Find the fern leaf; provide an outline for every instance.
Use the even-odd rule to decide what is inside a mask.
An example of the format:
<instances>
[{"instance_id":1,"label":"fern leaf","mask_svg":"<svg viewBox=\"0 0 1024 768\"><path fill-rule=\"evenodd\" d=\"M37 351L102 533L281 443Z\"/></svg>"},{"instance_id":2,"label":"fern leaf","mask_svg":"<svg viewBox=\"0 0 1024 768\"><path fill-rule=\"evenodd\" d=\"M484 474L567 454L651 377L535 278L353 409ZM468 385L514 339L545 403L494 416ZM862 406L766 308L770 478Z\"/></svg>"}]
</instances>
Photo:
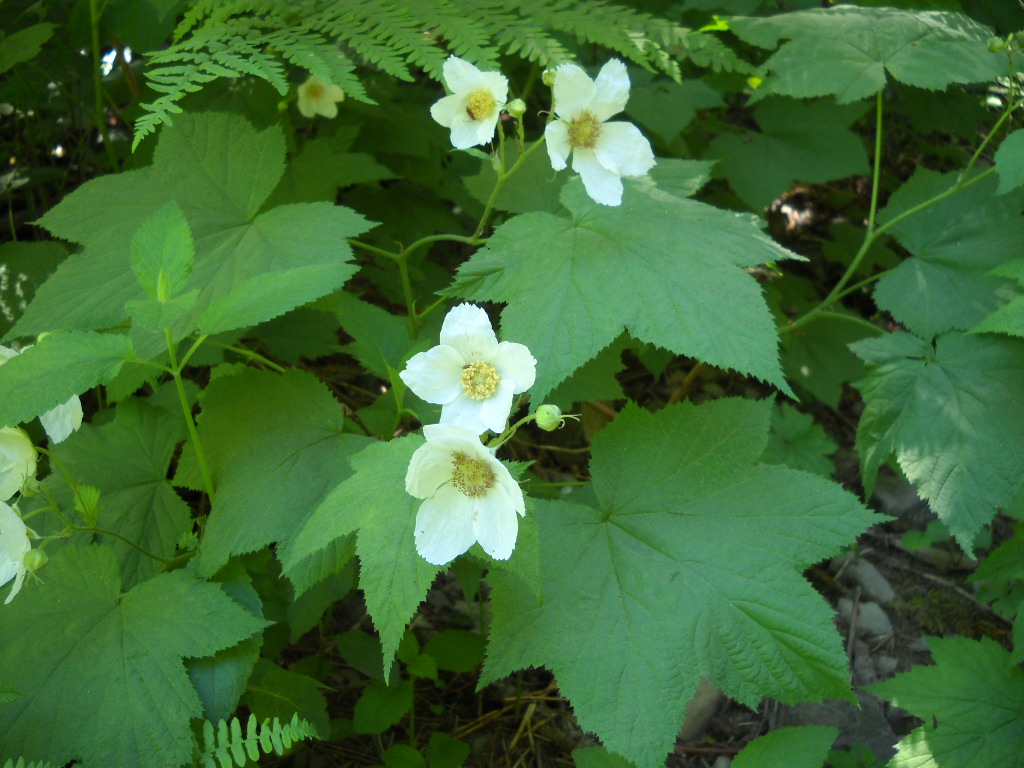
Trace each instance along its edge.
<instances>
[{"instance_id":1,"label":"fern leaf","mask_svg":"<svg viewBox=\"0 0 1024 768\"><path fill-rule=\"evenodd\" d=\"M244 766L260 757L261 753L282 755L293 744L301 739L316 738L316 729L312 724L295 714L289 723L283 724L276 718L259 723L254 715L250 714L243 734L242 726L237 717L227 722L221 719L215 727L209 720L204 722L202 728L202 746L193 763L206 768L231 768L235 766Z\"/></svg>"}]
</instances>

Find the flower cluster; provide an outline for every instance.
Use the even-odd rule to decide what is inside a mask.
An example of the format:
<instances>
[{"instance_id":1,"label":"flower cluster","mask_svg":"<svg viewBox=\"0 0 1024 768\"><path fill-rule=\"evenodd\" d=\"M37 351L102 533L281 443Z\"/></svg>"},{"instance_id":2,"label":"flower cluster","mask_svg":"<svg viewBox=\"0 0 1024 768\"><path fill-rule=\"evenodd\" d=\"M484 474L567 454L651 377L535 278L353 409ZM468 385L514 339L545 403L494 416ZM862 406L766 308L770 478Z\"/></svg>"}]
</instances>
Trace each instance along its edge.
<instances>
[{"instance_id":1,"label":"flower cluster","mask_svg":"<svg viewBox=\"0 0 1024 768\"><path fill-rule=\"evenodd\" d=\"M505 429L515 396L534 384L536 361L524 345L497 340L484 309L464 303L451 309L443 322L438 345L411 358L399 376L414 393L426 401L442 406L440 423L423 427L426 443L413 454L406 476L406 491L422 501L415 524L416 550L432 564L445 564L477 542L492 557L503 560L511 556L518 535L518 516L525 515L524 495L506 467L495 458L494 450L481 445L480 435L488 430L500 433Z\"/></svg>"},{"instance_id":2,"label":"flower cluster","mask_svg":"<svg viewBox=\"0 0 1024 768\"><path fill-rule=\"evenodd\" d=\"M550 161L555 172L566 168L571 154L573 170L579 174L589 196L599 204L620 206L623 192L622 177L642 177L655 165L655 159L649 142L633 124L608 119L624 110L629 94L630 83L624 63L614 59L604 64L595 81L575 64L565 63L555 68L552 79L554 120L547 124L544 134ZM443 66L443 76L450 93L432 106L431 115L438 123L450 129L452 145L459 150L490 143L503 108L516 118L522 115L518 99L506 106L508 80L498 72L483 72L460 58L451 55Z\"/></svg>"}]
</instances>

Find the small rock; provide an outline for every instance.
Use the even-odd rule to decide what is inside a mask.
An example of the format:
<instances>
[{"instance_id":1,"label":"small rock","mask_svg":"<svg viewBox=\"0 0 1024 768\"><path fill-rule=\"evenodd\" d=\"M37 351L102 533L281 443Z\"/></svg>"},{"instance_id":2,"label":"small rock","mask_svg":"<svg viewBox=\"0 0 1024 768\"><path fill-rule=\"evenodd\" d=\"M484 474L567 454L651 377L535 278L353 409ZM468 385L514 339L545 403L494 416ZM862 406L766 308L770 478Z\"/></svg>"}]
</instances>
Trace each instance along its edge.
<instances>
[{"instance_id":1,"label":"small rock","mask_svg":"<svg viewBox=\"0 0 1024 768\"><path fill-rule=\"evenodd\" d=\"M808 725L826 725L838 728L841 732L833 745L833 749L847 749L857 742L865 742L883 763L895 754L894 744L899 740L883 711L880 701L871 695L858 691L857 696L859 706L844 700L829 700L822 702L805 702L789 707L783 707L773 727Z\"/></svg>"},{"instance_id":2,"label":"small rock","mask_svg":"<svg viewBox=\"0 0 1024 768\"><path fill-rule=\"evenodd\" d=\"M678 738L683 741L690 741L698 737L704 732L724 701L725 697L707 678L702 678L693 697L686 707L684 719Z\"/></svg>"},{"instance_id":3,"label":"small rock","mask_svg":"<svg viewBox=\"0 0 1024 768\"><path fill-rule=\"evenodd\" d=\"M859 585L865 595L882 604L886 604L895 599L896 594L889 582L873 564L862 558L849 564L845 571L853 581Z\"/></svg>"},{"instance_id":4,"label":"small rock","mask_svg":"<svg viewBox=\"0 0 1024 768\"><path fill-rule=\"evenodd\" d=\"M862 686L869 685L878 681L878 677L869 647L866 643L860 640L855 640L851 668L854 685Z\"/></svg>"},{"instance_id":5,"label":"small rock","mask_svg":"<svg viewBox=\"0 0 1024 768\"><path fill-rule=\"evenodd\" d=\"M909 652L916 653L930 653L930 650L924 637L921 636L907 644L906 648Z\"/></svg>"},{"instance_id":6,"label":"small rock","mask_svg":"<svg viewBox=\"0 0 1024 768\"><path fill-rule=\"evenodd\" d=\"M847 598L841 598L837 604L841 616L849 624L854 623L858 635L873 637L889 635L893 634L893 627L888 616L878 603L868 601L858 604L855 622L853 614L853 602Z\"/></svg>"},{"instance_id":7,"label":"small rock","mask_svg":"<svg viewBox=\"0 0 1024 768\"><path fill-rule=\"evenodd\" d=\"M874 658L874 664L879 677L883 679L887 678L895 674L898 664L898 660L894 657L886 655L879 655Z\"/></svg>"}]
</instances>

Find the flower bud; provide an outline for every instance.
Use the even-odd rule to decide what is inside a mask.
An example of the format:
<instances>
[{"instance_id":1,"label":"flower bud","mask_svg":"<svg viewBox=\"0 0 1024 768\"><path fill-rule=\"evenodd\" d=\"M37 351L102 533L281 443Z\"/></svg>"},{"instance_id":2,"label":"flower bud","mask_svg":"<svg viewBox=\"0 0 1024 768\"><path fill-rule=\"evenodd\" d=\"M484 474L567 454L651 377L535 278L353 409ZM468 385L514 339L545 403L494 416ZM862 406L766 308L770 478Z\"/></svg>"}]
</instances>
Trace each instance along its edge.
<instances>
[{"instance_id":1,"label":"flower bud","mask_svg":"<svg viewBox=\"0 0 1024 768\"><path fill-rule=\"evenodd\" d=\"M526 103L521 99L518 98L513 100L506 105L506 109L511 116L515 118L520 118L526 113Z\"/></svg>"},{"instance_id":2,"label":"flower bud","mask_svg":"<svg viewBox=\"0 0 1024 768\"><path fill-rule=\"evenodd\" d=\"M544 70L541 77L543 83L550 88L554 86L553 85L555 80L556 70L549 68Z\"/></svg>"},{"instance_id":3,"label":"flower bud","mask_svg":"<svg viewBox=\"0 0 1024 768\"><path fill-rule=\"evenodd\" d=\"M559 407L553 404L543 404L537 408L535 419L538 426L545 431L553 431L559 428L563 425L565 420Z\"/></svg>"},{"instance_id":4,"label":"flower bud","mask_svg":"<svg viewBox=\"0 0 1024 768\"><path fill-rule=\"evenodd\" d=\"M38 571L46 565L48 561L48 556L43 550L37 549L32 549L25 554L23 558L23 563L27 572L33 573Z\"/></svg>"},{"instance_id":5,"label":"flower bud","mask_svg":"<svg viewBox=\"0 0 1024 768\"><path fill-rule=\"evenodd\" d=\"M28 480L34 478L36 467L36 453L32 443L28 436L22 429L14 427L6 427L0 430L0 501L6 501L19 491Z\"/></svg>"},{"instance_id":6,"label":"flower bud","mask_svg":"<svg viewBox=\"0 0 1024 768\"><path fill-rule=\"evenodd\" d=\"M997 37L990 37L987 42L987 47L990 52L998 53L1004 50L1006 46L1006 42L1004 39Z\"/></svg>"}]
</instances>

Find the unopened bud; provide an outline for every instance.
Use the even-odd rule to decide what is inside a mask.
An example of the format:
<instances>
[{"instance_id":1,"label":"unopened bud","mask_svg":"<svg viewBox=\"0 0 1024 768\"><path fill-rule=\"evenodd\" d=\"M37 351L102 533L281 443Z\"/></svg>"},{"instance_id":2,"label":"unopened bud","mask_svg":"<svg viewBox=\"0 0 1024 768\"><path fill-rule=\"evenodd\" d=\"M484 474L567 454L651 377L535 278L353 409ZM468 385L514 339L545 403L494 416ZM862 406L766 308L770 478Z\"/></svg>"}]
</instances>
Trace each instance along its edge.
<instances>
[{"instance_id":1,"label":"unopened bud","mask_svg":"<svg viewBox=\"0 0 1024 768\"><path fill-rule=\"evenodd\" d=\"M35 573L44 567L48 561L48 556L45 551L38 549L32 549L23 556L23 563L27 572Z\"/></svg>"},{"instance_id":2,"label":"unopened bud","mask_svg":"<svg viewBox=\"0 0 1024 768\"><path fill-rule=\"evenodd\" d=\"M556 74L556 70L548 68L543 71L541 78L543 83L550 88L554 83Z\"/></svg>"},{"instance_id":3,"label":"unopened bud","mask_svg":"<svg viewBox=\"0 0 1024 768\"><path fill-rule=\"evenodd\" d=\"M990 52L998 53L1004 50L1006 46L1006 40L998 37L990 37L987 43L987 47Z\"/></svg>"},{"instance_id":4,"label":"unopened bud","mask_svg":"<svg viewBox=\"0 0 1024 768\"><path fill-rule=\"evenodd\" d=\"M535 416L536 422L539 427L546 431L553 431L563 426L565 419L570 418L577 419L578 415L563 415L559 407L553 404L544 404L537 408Z\"/></svg>"},{"instance_id":5,"label":"unopened bud","mask_svg":"<svg viewBox=\"0 0 1024 768\"><path fill-rule=\"evenodd\" d=\"M508 103L506 107L507 112L514 118L520 118L526 113L526 103L521 99L517 98Z\"/></svg>"}]
</instances>

